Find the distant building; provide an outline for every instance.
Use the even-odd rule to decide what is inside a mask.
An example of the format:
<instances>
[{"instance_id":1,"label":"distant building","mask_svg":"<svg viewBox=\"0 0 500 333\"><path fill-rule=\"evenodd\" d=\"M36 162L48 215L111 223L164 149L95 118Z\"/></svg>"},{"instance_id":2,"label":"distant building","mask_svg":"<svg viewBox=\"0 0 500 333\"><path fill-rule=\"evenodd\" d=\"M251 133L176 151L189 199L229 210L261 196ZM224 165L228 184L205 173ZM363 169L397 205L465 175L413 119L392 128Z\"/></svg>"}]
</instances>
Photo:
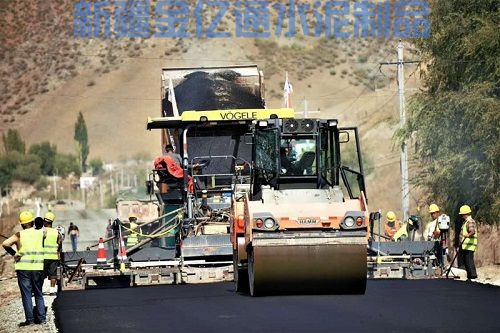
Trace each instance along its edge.
<instances>
[{"instance_id":1,"label":"distant building","mask_svg":"<svg viewBox=\"0 0 500 333\"><path fill-rule=\"evenodd\" d=\"M95 182L97 181L97 177L82 176L81 178L80 176L80 187L81 189L85 189L93 187Z\"/></svg>"},{"instance_id":2,"label":"distant building","mask_svg":"<svg viewBox=\"0 0 500 333\"><path fill-rule=\"evenodd\" d=\"M105 170L103 171L110 172L115 170L115 168L114 164L110 163L108 164L104 164L103 169Z\"/></svg>"}]
</instances>

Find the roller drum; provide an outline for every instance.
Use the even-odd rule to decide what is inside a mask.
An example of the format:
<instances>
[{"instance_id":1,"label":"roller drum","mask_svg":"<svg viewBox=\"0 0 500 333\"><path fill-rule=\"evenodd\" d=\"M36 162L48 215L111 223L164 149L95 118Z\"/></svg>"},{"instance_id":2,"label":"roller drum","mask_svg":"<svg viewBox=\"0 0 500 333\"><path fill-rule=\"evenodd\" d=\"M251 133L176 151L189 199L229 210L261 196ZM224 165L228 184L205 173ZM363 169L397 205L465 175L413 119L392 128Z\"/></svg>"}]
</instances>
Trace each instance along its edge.
<instances>
[{"instance_id":1,"label":"roller drum","mask_svg":"<svg viewBox=\"0 0 500 333\"><path fill-rule=\"evenodd\" d=\"M367 270L366 253L366 245L356 244L320 244L318 245L301 245L257 246L252 248L249 254L248 271L250 292L253 296L266 294L289 293L364 294L366 287L366 274Z\"/></svg>"}]
</instances>

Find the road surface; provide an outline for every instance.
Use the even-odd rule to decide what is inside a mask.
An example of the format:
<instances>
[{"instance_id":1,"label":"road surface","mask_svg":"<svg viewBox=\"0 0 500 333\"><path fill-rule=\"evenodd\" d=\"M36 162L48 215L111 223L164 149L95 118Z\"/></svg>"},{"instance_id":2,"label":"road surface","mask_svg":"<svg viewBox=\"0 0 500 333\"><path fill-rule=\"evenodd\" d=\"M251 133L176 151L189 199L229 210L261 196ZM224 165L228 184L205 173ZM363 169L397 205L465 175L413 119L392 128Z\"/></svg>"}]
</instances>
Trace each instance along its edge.
<instances>
[{"instance_id":1,"label":"road surface","mask_svg":"<svg viewBox=\"0 0 500 333\"><path fill-rule=\"evenodd\" d=\"M185 333L208 332L374 332L500 332L500 288L472 283L447 280L370 280L365 295L360 296L311 295L251 297L233 292L233 284L227 283L200 285L179 285L65 292L59 294L55 302L55 311L57 324L61 332L181 332Z\"/></svg>"},{"instance_id":2,"label":"road surface","mask_svg":"<svg viewBox=\"0 0 500 333\"><path fill-rule=\"evenodd\" d=\"M99 237L104 237L108 219L111 218L116 218L116 209L87 209L80 203L74 200L71 205L69 204L56 206L54 210L56 217L53 227L60 225L64 227L66 232L66 236L63 245L63 251L68 252L72 251L70 236L68 234L68 230L70 222L78 226L80 233L80 237L78 238L77 249L79 251L83 251L89 246L98 242Z\"/></svg>"}]
</instances>

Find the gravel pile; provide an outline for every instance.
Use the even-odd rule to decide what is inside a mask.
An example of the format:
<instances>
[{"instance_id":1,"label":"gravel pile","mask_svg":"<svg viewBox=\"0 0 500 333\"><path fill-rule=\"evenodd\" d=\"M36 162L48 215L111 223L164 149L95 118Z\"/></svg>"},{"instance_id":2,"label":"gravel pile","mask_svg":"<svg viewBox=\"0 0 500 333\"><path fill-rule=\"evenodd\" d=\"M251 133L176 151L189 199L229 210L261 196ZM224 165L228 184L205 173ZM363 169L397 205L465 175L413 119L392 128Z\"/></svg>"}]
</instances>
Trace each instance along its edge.
<instances>
[{"instance_id":1,"label":"gravel pile","mask_svg":"<svg viewBox=\"0 0 500 333\"><path fill-rule=\"evenodd\" d=\"M199 111L208 110L249 109L261 109L265 107L263 100L248 88L240 84L240 74L231 70L224 70L213 73L198 71L188 74L174 89L178 108L180 113L189 110L195 110ZM242 158L247 161L251 159L251 147L239 138L246 132L236 133L234 128L224 128L225 133L221 133L222 129L218 128L213 133L201 130L193 129L190 134L191 137L189 141L189 154L190 158L205 156L233 156ZM203 174L228 174L232 172L233 163L231 159L215 159L203 170ZM163 101L163 113L169 116L173 115L171 104L166 97Z\"/></svg>"},{"instance_id":2,"label":"gravel pile","mask_svg":"<svg viewBox=\"0 0 500 333\"><path fill-rule=\"evenodd\" d=\"M239 74L234 71L228 70L214 73L209 73L201 71L194 72L185 76L185 79L174 88L178 108L180 112L188 110L196 110L200 111L205 110L238 109L247 109L264 108L264 102L249 89L242 86L238 83ZM168 117L173 115L171 104L166 98L163 102L163 110Z\"/></svg>"}]
</instances>

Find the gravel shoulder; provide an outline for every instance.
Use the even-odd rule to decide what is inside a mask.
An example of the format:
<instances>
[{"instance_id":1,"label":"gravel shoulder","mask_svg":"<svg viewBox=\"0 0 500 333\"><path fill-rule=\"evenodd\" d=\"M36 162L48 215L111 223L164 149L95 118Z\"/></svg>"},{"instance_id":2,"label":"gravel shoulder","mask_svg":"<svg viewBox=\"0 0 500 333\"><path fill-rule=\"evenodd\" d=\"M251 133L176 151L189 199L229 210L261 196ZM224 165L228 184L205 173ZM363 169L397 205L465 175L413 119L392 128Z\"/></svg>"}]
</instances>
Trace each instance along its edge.
<instances>
[{"instance_id":1,"label":"gravel shoulder","mask_svg":"<svg viewBox=\"0 0 500 333\"><path fill-rule=\"evenodd\" d=\"M45 304L47 308L47 325L37 325L19 329L18 324L24 321L25 318L14 268L14 263L13 258L0 248L2 252L0 260L0 333L7 332L57 332L55 321L54 312L51 306L56 296L44 296ZM97 210L85 209L79 202L75 202L70 208L56 209L56 225L62 225L67 229L71 221L77 224L80 229L79 249L83 249L87 246L96 242L103 233L108 219L114 216L114 210ZM72 248L68 236L63 245L65 250ZM49 291L49 281L45 280L43 289L44 293Z\"/></svg>"},{"instance_id":2,"label":"gravel shoulder","mask_svg":"<svg viewBox=\"0 0 500 333\"><path fill-rule=\"evenodd\" d=\"M40 332L49 333L58 332L58 331L55 325L55 317L52 304L57 296L44 296L45 304L47 308L47 324L43 325L35 325L21 328L17 325L25 320L24 313L17 283L17 279L15 277L11 278L7 278L0 281L0 299L2 300L0 303L0 333L15 332ZM49 291L49 283L47 280L44 284L44 291Z\"/></svg>"}]
</instances>

